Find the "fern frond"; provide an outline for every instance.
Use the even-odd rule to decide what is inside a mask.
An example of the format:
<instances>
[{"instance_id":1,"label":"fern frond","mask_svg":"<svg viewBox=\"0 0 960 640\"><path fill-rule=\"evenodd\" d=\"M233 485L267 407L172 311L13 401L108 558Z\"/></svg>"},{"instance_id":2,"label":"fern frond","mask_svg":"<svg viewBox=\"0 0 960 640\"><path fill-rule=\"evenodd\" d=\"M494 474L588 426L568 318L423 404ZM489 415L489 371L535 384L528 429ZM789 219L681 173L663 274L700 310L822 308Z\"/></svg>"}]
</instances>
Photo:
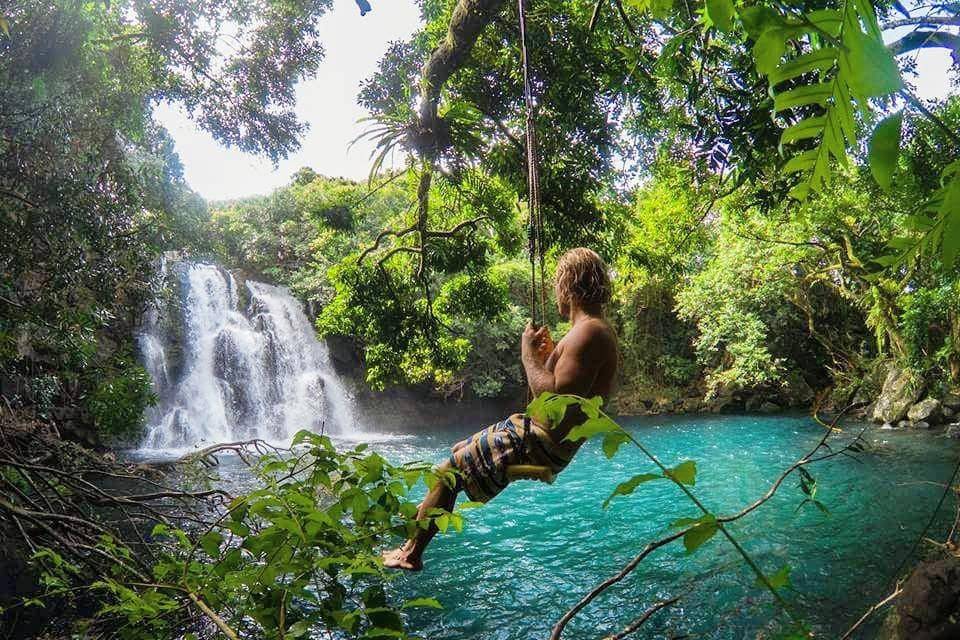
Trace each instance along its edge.
<instances>
[{"instance_id":1,"label":"fern frond","mask_svg":"<svg viewBox=\"0 0 960 640\"><path fill-rule=\"evenodd\" d=\"M841 9L821 9L798 16L782 17L780 21L771 23L757 38L754 50L758 70L767 76L773 98L775 115L793 116L781 136L781 146L813 143L813 148L796 153L783 167L783 173L800 173L800 179L790 195L800 200L826 188L831 183L832 163L847 164L847 149L857 143L856 117L858 112L866 117L870 112L869 99L887 95L898 90L902 83L896 62L883 44L875 13L869 0L844 0ZM784 59L789 48L797 53Z\"/></svg>"}]
</instances>

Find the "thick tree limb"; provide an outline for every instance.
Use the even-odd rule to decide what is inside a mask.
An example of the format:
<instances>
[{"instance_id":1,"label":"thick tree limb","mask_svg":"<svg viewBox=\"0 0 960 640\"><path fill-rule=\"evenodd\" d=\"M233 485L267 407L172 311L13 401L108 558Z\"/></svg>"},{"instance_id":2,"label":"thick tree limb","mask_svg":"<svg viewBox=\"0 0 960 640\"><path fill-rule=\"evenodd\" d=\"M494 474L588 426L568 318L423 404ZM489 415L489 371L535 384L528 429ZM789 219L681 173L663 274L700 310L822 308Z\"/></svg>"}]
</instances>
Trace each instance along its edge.
<instances>
[{"instance_id":1,"label":"thick tree limb","mask_svg":"<svg viewBox=\"0 0 960 640\"><path fill-rule=\"evenodd\" d=\"M437 106L442 88L451 75L461 67L482 32L504 5L505 0L460 0L453 11L445 40L434 50L422 69L420 85L421 99L419 114L421 128L430 131L435 131L437 118Z\"/></svg>"},{"instance_id":2,"label":"thick tree limb","mask_svg":"<svg viewBox=\"0 0 960 640\"><path fill-rule=\"evenodd\" d=\"M887 30L907 26L960 26L960 16L956 15L952 16L933 16L905 18L891 21L882 25L882 30Z\"/></svg>"},{"instance_id":3,"label":"thick tree limb","mask_svg":"<svg viewBox=\"0 0 960 640\"><path fill-rule=\"evenodd\" d=\"M942 31L913 31L902 38L887 45L887 49L896 57L912 51L924 48L944 48L950 50L955 64L960 64L960 36Z\"/></svg>"}]
</instances>

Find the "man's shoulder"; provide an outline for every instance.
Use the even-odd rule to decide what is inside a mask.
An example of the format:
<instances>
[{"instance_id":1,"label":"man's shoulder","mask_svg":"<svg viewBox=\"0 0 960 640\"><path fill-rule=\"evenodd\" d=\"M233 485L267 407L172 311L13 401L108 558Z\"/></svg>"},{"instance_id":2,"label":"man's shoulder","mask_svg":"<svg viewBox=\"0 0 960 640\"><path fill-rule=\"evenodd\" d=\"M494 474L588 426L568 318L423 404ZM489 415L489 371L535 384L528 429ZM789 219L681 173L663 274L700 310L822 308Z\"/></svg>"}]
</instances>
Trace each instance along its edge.
<instances>
[{"instance_id":1,"label":"man's shoulder","mask_svg":"<svg viewBox=\"0 0 960 640\"><path fill-rule=\"evenodd\" d=\"M571 333L575 334L576 340L582 344L592 346L598 348L617 344L617 337L611 326L604 320L600 318L592 318L575 326Z\"/></svg>"}]
</instances>

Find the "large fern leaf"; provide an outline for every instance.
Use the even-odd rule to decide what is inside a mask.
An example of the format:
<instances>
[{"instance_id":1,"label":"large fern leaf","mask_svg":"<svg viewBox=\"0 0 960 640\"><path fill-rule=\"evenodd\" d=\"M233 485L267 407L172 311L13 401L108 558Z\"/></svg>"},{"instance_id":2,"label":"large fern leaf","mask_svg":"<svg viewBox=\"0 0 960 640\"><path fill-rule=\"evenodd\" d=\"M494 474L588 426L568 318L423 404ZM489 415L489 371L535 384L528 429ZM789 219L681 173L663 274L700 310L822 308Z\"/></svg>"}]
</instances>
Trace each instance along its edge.
<instances>
[{"instance_id":1,"label":"large fern leaf","mask_svg":"<svg viewBox=\"0 0 960 640\"><path fill-rule=\"evenodd\" d=\"M758 70L767 77L774 100L774 112L791 123L782 133L781 144L783 148L801 143L813 147L793 154L783 167L784 173L800 173L800 178L790 195L801 201L811 193L823 190L830 184L833 163L847 164L847 149L857 142L857 113L863 118L869 117L871 99L891 94L902 86L899 70L893 57L883 45L875 12L869 0L845 0L839 9L826 9L765 20L763 31L756 36L753 50ZM746 25L750 17L742 15Z\"/></svg>"}]
</instances>

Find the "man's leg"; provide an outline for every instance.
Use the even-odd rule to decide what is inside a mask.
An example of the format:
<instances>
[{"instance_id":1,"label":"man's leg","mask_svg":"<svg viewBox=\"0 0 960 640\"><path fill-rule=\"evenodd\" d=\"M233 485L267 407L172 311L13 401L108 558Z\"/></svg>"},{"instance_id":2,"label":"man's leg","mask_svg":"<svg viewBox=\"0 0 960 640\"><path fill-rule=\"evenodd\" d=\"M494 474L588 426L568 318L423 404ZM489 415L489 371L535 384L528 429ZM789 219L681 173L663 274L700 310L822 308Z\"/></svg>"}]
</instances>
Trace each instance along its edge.
<instances>
[{"instance_id":1,"label":"man's leg","mask_svg":"<svg viewBox=\"0 0 960 640\"><path fill-rule=\"evenodd\" d=\"M402 546L383 554L384 565L389 568L398 568L413 571L419 571L422 567L422 555L425 549L436 534L438 529L432 521L427 529L418 529L415 535ZM420 504L417 519L426 519L430 510L438 507L448 511L453 510L458 492L448 486L443 480L439 480ZM437 470L442 474L452 469L447 461Z\"/></svg>"}]
</instances>

